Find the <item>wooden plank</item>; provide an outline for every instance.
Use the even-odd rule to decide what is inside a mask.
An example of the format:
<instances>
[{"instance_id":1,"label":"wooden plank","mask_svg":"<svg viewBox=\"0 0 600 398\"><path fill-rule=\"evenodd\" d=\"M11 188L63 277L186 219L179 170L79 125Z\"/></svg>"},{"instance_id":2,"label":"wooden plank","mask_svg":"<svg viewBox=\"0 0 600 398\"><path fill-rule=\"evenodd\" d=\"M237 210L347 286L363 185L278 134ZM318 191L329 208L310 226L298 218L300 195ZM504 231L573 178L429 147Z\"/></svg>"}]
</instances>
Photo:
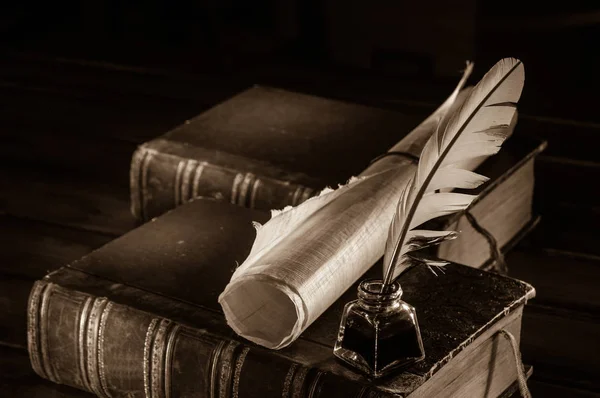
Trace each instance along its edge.
<instances>
[{"instance_id":1,"label":"wooden plank","mask_svg":"<svg viewBox=\"0 0 600 398\"><path fill-rule=\"evenodd\" d=\"M121 182L113 184L95 181L87 175L77 175L64 173L60 174L29 170L13 171L0 170L0 212L19 217L38 220L116 236L123 234L136 226L136 222L129 210L129 201L128 182L125 177Z\"/></svg>"},{"instance_id":2,"label":"wooden plank","mask_svg":"<svg viewBox=\"0 0 600 398\"><path fill-rule=\"evenodd\" d=\"M536 373L534 369L534 373L528 384L531 393L533 397L556 398L563 398L567 397L572 398L596 398L600 397L600 392L595 392L574 387L567 386L556 383L541 381L536 379Z\"/></svg>"},{"instance_id":3,"label":"wooden plank","mask_svg":"<svg viewBox=\"0 0 600 398\"><path fill-rule=\"evenodd\" d=\"M583 310L600 314L600 289L598 289L597 282L600 278L600 257L577 256L567 253L548 250L542 250L531 248L527 250L516 248L506 256L510 276L523 280L532 284L536 289L537 294L534 302L538 304Z\"/></svg>"},{"instance_id":4,"label":"wooden plank","mask_svg":"<svg viewBox=\"0 0 600 398\"><path fill-rule=\"evenodd\" d=\"M71 61L63 59L38 58L34 60L19 60L6 58L0 68L0 80L5 86L12 85L30 89L43 88L95 96L107 96L113 98L121 96L128 96L196 100L202 99L210 103L219 101L252 84L243 74L218 76L215 72L207 74L196 71L193 73L184 73L171 70L129 67L115 64Z\"/></svg>"},{"instance_id":5,"label":"wooden plank","mask_svg":"<svg viewBox=\"0 0 600 398\"><path fill-rule=\"evenodd\" d=\"M33 279L41 278L50 271L66 265L82 257L97 248L107 243L114 238L113 236L70 228L62 226L8 216L0 216L0 237L0 272L6 277L10 275L18 278Z\"/></svg>"},{"instance_id":6,"label":"wooden plank","mask_svg":"<svg viewBox=\"0 0 600 398\"><path fill-rule=\"evenodd\" d=\"M3 155L0 161L0 165L6 170L45 170L49 173L58 174L74 174L95 181L113 184L121 188L127 189L129 181L129 170L132 155L138 145L127 142L111 139L98 138L83 134L76 136L55 135L48 131L17 131L13 135L2 140Z\"/></svg>"},{"instance_id":7,"label":"wooden plank","mask_svg":"<svg viewBox=\"0 0 600 398\"><path fill-rule=\"evenodd\" d=\"M536 191L537 199L542 202L558 202L575 203L590 206L600 206L600 198L596 193L597 182L600 181L600 162L586 162L578 160L572 160L541 155L536 161Z\"/></svg>"},{"instance_id":8,"label":"wooden plank","mask_svg":"<svg viewBox=\"0 0 600 398\"><path fill-rule=\"evenodd\" d=\"M7 137L34 132L44 132L51 136L81 136L106 138L111 137L135 143L144 142L162 134L213 105L217 101L187 101L128 97L116 94L111 97L102 98L86 97L85 93L78 96L71 93L64 93L62 89L48 91L27 91L20 88L0 88L0 97L6 100L0 102L0 136Z\"/></svg>"},{"instance_id":9,"label":"wooden plank","mask_svg":"<svg viewBox=\"0 0 600 398\"><path fill-rule=\"evenodd\" d=\"M36 56L26 57L17 55L4 60L4 64L0 70L0 76L8 81L31 85L40 82L57 85L83 85L100 91L106 90L107 82L123 84L125 92L145 92L151 95L160 95L176 98L197 98L201 90L209 90L213 87L222 90L226 88L236 91L249 84L273 84L289 87L328 87L347 93L357 92L388 99L409 98L437 103L451 92L459 77L458 71L456 78L437 81L424 80L416 81L413 77L409 78L383 76L369 71L330 65L317 65L302 63L292 60L262 59L248 60L241 69L215 72L214 70L202 72L197 66L192 70L168 68L136 67L120 64L112 64L79 59L53 58Z\"/></svg>"},{"instance_id":10,"label":"wooden plank","mask_svg":"<svg viewBox=\"0 0 600 398\"><path fill-rule=\"evenodd\" d=\"M522 332L521 348L524 362L533 365L536 374L544 374L557 380L563 379L578 380L579 385L589 390L600 390L600 381L597 377L600 372L600 364L597 359L597 354L600 350L600 317L596 314L587 313L566 309L536 305L532 302L525 307Z\"/></svg>"},{"instance_id":11,"label":"wooden plank","mask_svg":"<svg viewBox=\"0 0 600 398\"><path fill-rule=\"evenodd\" d=\"M0 79L4 76L4 90L13 89L13 95L19 96L18 91L24 92L31 91L60 98L69 97L83 100L110 103L117 107L125 109L129 107L127 114L135 114L131 102L141 103L140 109L146 109L146 114L155 115L159 102L177 104L181 116L169 125L175 125L256 82L278 85L282 87L332 97L336 97L381 106L391 106L403 111L419 112L424 117L437 106L453 88L442 83L435 89L424 89L424 82L393 81L385 77L337 74L333 80L330 72L296 69L286 65L279 75L267 81L251 74L237 77L238 83L232 84L232 76L188 74L165 71L134 72L124 67L120 69L66 62L54 62L47 60L40 64L22 63L0 72ZM592 161L599 160L594 149L600 140L600 124L528 114L526 106L522 111L517 129L518 134L535 135L546 139L551 143L546 153L553 156ZM173 114L178 109L171 109L166 114ZM579 145L582 141L591 145ZM133 123L131 127L135 129L137 124Z\"/></svg>"},{"instance_id":12,"label":"wooden plank","mask_svg":"<svg viewBox=\"0 0 600 398\"><path fill-rule=\"evenodd\" d=\"M600 207L593 207L584 205L559 202L561 203L546 203L541 206L536 206L542 216L541 222L527 239L531 245L539 248L552 249L595 255L600 255L600 246L597 244L600 238L600 232L597 227L600 222Z\"/></svg>"},{"instance_id":13,"label":"wooden plank","mask_svg":"<svg viewBox=\"0 0 600 398\"><path fill-rule=\"evenodd\" d=\"M118 236L134 227L135 223L129 212L129 169L131 156L136 147L135 144L102 137L98 138L84 132L86 125L80 125L81 131L71 134L53 134L52 129L60 129L60 125L54 124L34 132L16 130L3 140L5 155L0 162L0 191L0 211L20 217L37 219L52 223L68 225L80 228L98 231ZM0 122L5 132L8 127ZM101 119L101 112L97 112L96 116Z\"/></svg>"},{"instance_id":14,"label":"wooden plank","mask_svg":"<svg viewBox=\"0 0 600 398\"><path fill-rule=\"evenodd\" d=\"M393 77L370 71L325 64L311 65L293 60L272 59L247 62L241 70L227 71L218 75L214 71L202 74L196 66L186 73L185 69L137 67L81 59L55 58L37 54L15 54L4 58L0 70L0 77L11 83L32 86L38 84L67 88L79 88L90 91L135 94L191 99L215 89L221 91L228 86L231 94L250 84L258 83L275 84L286 87L340 95L351 98L394 103L407 101L420 102L432 108L438 105L451 91L457 79L421 80ZM539 112L547 107L538 108L539 99L528 90L522 101L520 126L557 138L564 139L548 150L583 150L592 155L588 148L584 148L576 143L589 141L574 139L582 131L587 138L594 139L593 131L598 131L598 123L556 118L560 112ZM478 68L477 76L486 71ZM547 96L540 94L546 100Z\"/></svg>"},{"instance_id":15,"label":"wooden plank","mask_svg":"<svg viewBox=\"0 0 600 398\"><path fill-rule=\"evenodd\" d=\"M600 123L572 120L525 114L520 113L518 123L514 134L526 134L532 136L538 136L548 141L548 146L544 154L546 156L552 156L557 158L574 159L599 162L600 158L595 148L600 144Z\"/></svg>"}]
</instances>

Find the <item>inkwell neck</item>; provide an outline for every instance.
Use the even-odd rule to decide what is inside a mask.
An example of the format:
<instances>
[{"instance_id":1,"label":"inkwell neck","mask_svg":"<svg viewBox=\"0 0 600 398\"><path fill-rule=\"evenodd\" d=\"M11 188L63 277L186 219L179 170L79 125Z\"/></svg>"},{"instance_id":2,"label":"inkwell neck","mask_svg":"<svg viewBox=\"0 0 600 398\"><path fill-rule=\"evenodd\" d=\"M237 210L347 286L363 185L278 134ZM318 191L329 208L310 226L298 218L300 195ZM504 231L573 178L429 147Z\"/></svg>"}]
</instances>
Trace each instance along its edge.
<instances>
[{"instance_id":1,"label":"inkwell neck","mask_svg":"<svg viewBox=\"0 0 600 398\"><path fill-rule=\"evenodd\" d=\"M394 308L399 305L402 294L402 290L398 282L394 282L388 285L382 293L382 280L378 279L368 279L361 282L358 288L358 293L359 305L367 310L376 311L383 311Z\"/></svg>"}]
</instances>

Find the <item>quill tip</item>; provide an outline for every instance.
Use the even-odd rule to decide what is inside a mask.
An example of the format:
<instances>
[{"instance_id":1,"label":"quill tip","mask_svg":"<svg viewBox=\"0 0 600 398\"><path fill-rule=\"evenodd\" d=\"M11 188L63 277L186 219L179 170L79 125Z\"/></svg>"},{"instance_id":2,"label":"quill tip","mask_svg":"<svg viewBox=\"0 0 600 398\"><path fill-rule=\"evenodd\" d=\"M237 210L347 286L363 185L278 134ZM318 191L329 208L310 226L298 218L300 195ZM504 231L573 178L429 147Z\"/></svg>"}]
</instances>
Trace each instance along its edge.
<instances>
[{"instance_id":1,"label":"quill tip","mask_svg":"<svg viewBox=\"0 0 600 398\"><path fill-rule=\"evenodd\" d=\"M462 71L464 75L465 74L470 75L472 72L474 68L474 62L469 60L466 60L465 62L466 64L465 69Z\"/></svg>"}]
</instances>

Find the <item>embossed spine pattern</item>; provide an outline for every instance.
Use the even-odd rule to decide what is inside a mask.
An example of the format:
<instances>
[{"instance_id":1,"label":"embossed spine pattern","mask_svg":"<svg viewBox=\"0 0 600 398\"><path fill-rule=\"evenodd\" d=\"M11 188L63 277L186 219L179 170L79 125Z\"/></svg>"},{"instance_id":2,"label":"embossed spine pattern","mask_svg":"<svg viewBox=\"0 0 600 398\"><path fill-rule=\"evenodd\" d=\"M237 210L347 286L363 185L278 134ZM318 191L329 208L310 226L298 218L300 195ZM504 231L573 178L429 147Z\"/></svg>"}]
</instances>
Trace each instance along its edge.
<instances>
[{"instance_id":1,"label":"embossed spine pattern","mask_svg":"<svg viewBox=\"0 0 600 398\"><path fill-rule=\"evenodd\" d=\"M158 398L185 397L317 397L385 397L389 395L358 383L278 357L259 348L250 347L235 341L216 336L203 330L195 329L101 298L64 288L46 281L37 281L30 295L28 319L28 341L31 364L37 374L56 383L68 385L91 392L100 397L135 397Z\"/></svg>"},{"instance_id":2,"label":"embossed spine pattern","mask_svg":"<svg viewBox=\"0 0 600 398\"><path fill-rule=\"evenodd\" d=\"M268 177L244 170L235 169L199 159L186 158L154 150L143 144L133 153L130 170L131 212L139 220L146 221L180 205L196 197L206 197L225 200L233 204L245 207L266 210L298 205L316 193L313 188L287 181Z\"/></svg>"}]
</instances>

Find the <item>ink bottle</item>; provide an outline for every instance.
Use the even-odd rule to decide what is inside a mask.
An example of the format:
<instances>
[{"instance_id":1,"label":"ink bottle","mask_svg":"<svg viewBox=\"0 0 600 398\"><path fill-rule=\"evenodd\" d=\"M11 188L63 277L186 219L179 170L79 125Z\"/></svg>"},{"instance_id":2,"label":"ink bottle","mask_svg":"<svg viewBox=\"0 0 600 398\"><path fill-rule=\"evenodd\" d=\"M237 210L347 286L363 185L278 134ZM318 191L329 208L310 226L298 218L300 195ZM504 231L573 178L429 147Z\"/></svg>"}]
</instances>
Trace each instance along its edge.
<instances>
[{"instance_id":1,"label":"ink bottle","mask_svg":"<svg viewBox=\"0 0 600 398\"><path fill-rule=\"evenodd\" d=\"M382 293L382 280L369 279L361 282L358 288L358 299L346 304L341 320L338 336L334 348L334 355L346 363L371 377L376 378L386 375L393 371L405 368L425 358L423 346L415 310L412 306L401 300L402 291L398 282L391 283Z\"/></svg>"}]
</instances>

